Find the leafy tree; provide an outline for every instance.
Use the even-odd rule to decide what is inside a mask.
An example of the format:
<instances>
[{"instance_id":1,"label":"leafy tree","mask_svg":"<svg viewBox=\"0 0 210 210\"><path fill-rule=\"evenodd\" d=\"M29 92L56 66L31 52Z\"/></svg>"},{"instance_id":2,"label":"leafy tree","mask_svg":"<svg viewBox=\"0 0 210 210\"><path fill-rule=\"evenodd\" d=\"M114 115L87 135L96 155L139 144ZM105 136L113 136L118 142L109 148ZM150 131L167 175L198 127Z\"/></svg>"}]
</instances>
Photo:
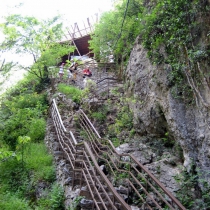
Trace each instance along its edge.
<instances>
[{"instance_id":1,"label":"leafy tree","mask_svg":"<svg viewBox=\"0 0 210 210\"><path fill-rule=\"evenodd\" d=\"M0 148L0 161L4 161L10 158L11 157L16 157L16 153L15 155L14 151L9 151L5 148Z\"/></svg>"},{"instance_id":2,"label":"leafy tree","mask_svg":"<svg viewBox=\"0 0 210 210\"><path fill-rule=\"evenodd\" d=\"M2 62L0 59L0 71L4 77L11 69L12 68L17 65L17 63L11 62L6 62L4 58Z\"/></svg>"},{"instance_id":3,"label":"leafy tree","mask_svg":"<svg viewBox=\"0 0 210 210\"><path fill-rule=\"evenodd\" d=\"M18 144L19 144L17 149L20 149L21 153L21 157L22 165L23 167L24 161L24 146L30 142L31 138L27 136L19 136L18 139Z\"/></svg>"},{"instance_id":4,"label":"leafy tree","mask_svg":"<svg viewBox=\"0 0 210 210\"><path fill-rule=\"evenodd\" d=\"M106 13L101 17L100 22L96 25L94 33L90 42L91 47L99 60L107 61L110 55L114 55L115 62L120 63L128 58L134 42L137 36L139 36L138 41L147 49L149 58L153 63L157 65L165 63L170 65L168 78L172 93L174 97L182 98L186 103L191 104L195 101L197 105L201 104L209 109L210 105L202 94L200 89L201 85L206 85L210 90L210 83L208 67L209 63L208 59L209 55L209 33L210 29L209 24L209 14L210 6L208 1L203 1L193 0L189 1L183 0L158 0L154 1L138 0L121 0L116 4L114 10ZM191 99L195 96L195 100Z\"/></svg>"},{"instance_id":5,"label":"leafy tree","mask_svg":"<svg viewBox=\"0 0 210 210\"><path fill-rule=\"evenodd\" d=\"M13 151L15 149L17 144L17 140L19 136L30 136L32 141L37 141L43 140L45 133L45 127L46 123L44 119L44 115L45 115L47 110L47 106L44 93L43 95L35 93L31 94L23 93L21 95L15 96L17 97L8 95L6 99L2 100L1 104L0 115L1 122L0 131L0 143L2 142L6 143Z\"/></svg>"},{"instance_id":6,"label":"leafy tree","mask_svg":"<svg viewBox=\"0 0 210 210\"><path fill-rule=\"evenodd\" d=\"M5 36L5 40L0 44L0 48L1 52L10 51L19 54L28 54L32 56L34 62L32 66L22 67L27 69L30 73L34 74L39 78L43 80L48 77L48 67L57 63L60 62L62 56L67 54L75 49L66 44L60 44L58 40L61 40L63 34L62 27L62 23L59 22L59 15L51 19L40 21L34 17L23 17L20 15L14 14L9 16L5 17L5 23L0 24L0 28Z\"/></svg>"},{"instance_id":7,"label":"leafy tree","mask_svg":"<svg viewBox=\"0 0 210 210\"><path fill-rule=\"evenodd\" d=\"M142 6L142 0L124 0L119 3L115 5L115 10L107 12L103 14L99 22L96 26L94 32L91 37L90 46L93 50L99 60L107 61L109 55L114 55L115 61L120 61L124 60L128 57L133 46L133 44L138 34L140 33L139 28L139 23L138 16L141 12L143 7Z\"/></svg>"}]
</instances>

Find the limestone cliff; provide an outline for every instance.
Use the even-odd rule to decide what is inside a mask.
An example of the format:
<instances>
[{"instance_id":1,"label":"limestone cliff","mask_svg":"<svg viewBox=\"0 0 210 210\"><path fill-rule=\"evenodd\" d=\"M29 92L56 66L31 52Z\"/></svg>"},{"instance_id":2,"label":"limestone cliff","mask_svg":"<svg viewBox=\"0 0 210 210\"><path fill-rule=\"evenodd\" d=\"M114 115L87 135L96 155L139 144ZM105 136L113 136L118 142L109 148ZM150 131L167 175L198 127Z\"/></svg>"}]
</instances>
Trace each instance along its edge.
<instances>
[{"instance_id":1,"label":"limestone cliff","mask_svg":"<svg viewBox=\"0 0 210 210\"><path fill-rule=\"evenodd\" d=\"M152 64L147 55L147 51L143 47L139 38L138 37L131 53L129 62L126 71L127 97L132 98L130 101L130 106L134 114L134 122L136 130L140 136L149 136L153 138L166 138L166 140L173 141L175 145L180 145L183 152L183 164L189 171L193 163L196 167L205 176L210 169L210 118L209 113L210 96L209 85L207 79L199 88L199 94L193 96L195 103L190 104L173 96L171 92L171 87L169 79L168 80L171 69L170 64L164 64L157 66ZM206 179L210 179L210 177L206 175ZM205 65L209 65L208 61Z\"/></svg>"}]
</instances>

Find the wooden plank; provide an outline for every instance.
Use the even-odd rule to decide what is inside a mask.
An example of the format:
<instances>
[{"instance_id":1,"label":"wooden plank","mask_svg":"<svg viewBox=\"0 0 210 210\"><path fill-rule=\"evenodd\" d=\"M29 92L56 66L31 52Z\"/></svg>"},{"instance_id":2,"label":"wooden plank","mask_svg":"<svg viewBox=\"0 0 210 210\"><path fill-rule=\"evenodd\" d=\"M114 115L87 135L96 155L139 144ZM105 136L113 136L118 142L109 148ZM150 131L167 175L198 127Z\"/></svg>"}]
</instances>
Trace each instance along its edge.
<instances>
[{"instance_id":1,"label":"wooden plank","mask_svg":"<svg viewBox=\"0 0 210 210\"><path fill-rule=\"evenodd\" d=\"M69 34L72 39L72 43L73 43L79 55L81 56L81 55L78 48L77 47L74 41L74 38L72 37L70 32L68 31L70 30L67 30Z\"/></svg>"}]
</instances>

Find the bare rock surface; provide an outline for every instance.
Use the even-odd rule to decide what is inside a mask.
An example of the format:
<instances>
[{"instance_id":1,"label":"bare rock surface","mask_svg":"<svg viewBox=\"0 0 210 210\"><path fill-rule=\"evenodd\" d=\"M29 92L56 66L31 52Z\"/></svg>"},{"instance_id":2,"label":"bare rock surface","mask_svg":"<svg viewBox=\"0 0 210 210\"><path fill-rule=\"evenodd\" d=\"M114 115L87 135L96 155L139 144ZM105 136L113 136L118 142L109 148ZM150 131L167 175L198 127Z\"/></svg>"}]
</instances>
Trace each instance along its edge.
<instances>
[{"instance_id":1,"label":"bare rock surface","mask_svg":"<svg viewBox=\"0 0 210 210\"><path fill-rule=\"evenodd\" d=\"M130 57L126 72L126 82L128 87L126 91L127 97L134 97L136 104L130 102L130 107L134 114L134 123L137 133L141 136L145 136L155 138L164 138L166 133L168 133L170 137L174 142L174 144L179 145L183 153L183 165L187 168L188 172L194 163L197 169L204 177L210 169L210 128L209 124L210 120L209 110L204 107L202 103L198 102L196 107L196 104L189 105L184 103L184 101L174 98L171 92L168 76L172 68L168 64L156 66L157 65L152 65L147 56L147 51L143 49L143 48L138 37L137 39ZM207 86L201 86L201 93L204 99L209 102L210 98L210 93ZM210 181L210 176L205 178Z\"/></svg>"}]
</instances>

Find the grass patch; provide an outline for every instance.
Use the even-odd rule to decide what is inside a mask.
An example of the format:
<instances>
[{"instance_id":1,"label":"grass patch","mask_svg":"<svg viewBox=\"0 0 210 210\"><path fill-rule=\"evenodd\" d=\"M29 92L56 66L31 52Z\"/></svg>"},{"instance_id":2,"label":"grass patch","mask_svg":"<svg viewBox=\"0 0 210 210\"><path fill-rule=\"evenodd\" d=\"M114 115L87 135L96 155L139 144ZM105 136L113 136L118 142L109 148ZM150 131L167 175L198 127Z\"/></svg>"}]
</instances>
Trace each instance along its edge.
<instances>
[{"instance_id":1,"label":"grass patch","mask_svg":"<svg viewBox=\"0 0 210 210\"><path fill-rule=\"evenodd\" d=\"M68 97L69 97L76 103L80 103L80 102L82 95L82 90L79 89L73 86L65 85L67 84L60 83L58 86L58 91L64 94Z\"/></svg>"},{"instance_id":2,"label":"grass patch","mask_svg":"<svg viewBox=\"0 0 210 210\"><path fill-rule=\"evenodd\" d=\"M11 194L7 192L8 193L2 194L0 194L0 209L3 210L30 210L32 209L29 205L27 201L20 198L15 194Z\"/></svg>"},{"instance_id":3,"label":"grass patch","mask_svg":"<svg viewBox=\"0 0 210 210\"><path fill-rule=\"evenodd\" d=\"M31 205L34 201L36 192L35 191L37 183L44 182L49 186L53 183L56 179L55 169L53 165L53 161L52 157L48 152L44 143L30 143L24 148L24 152L23 161L15 158L16 157L11 157L5 161L0 162L0 197L0 209L8 210L19 209L30 209L29 204ZM51 192L49 189L49 195ZM45 209L44 207L40 209Z\"/></svg>"},{"instance_id":4,"label":"grass patch","mask_svg":"<svg viewBox=\"0 0 210 210\"><path fill-rule=\"evenodd\" d=\"M31 143L28 149L27 153L25 157L25 162L28 169L34 171L34 178L35 180L39 180L54 181L56 177L55 176L55 169L53 166L53 159L52 157L48 152L44 143Z\"/></svg>"},{"instance_id":5,"label":"grass patch","mask_svg":"<svg viewBox=\"0 0 210 210\"><path fill-rule=\"evenodd\" d=\"M50 192L47 193L47 196L42 197L38 202L38 208L35 209L38 210L43 210L47 209L54 210L64 210L64 192L63 188L59 185L55 183L56 184L53 184L51 189Z\"/></svg>"},{"instance_id":6,"label":"grass patch","mask_svg":"<svg viewBox=\"0 0 210 210\"><path fill-rule=\"evenodd\" d=\"M114 146L116 147L120 146L120 140L117 138L111 138L111 140Z\"/></svg>"},{"instance_id":7,"label":"grass patch","mask_svg":"<svg viewBox=\"0 0 210 210\"><path fill-rule=\"evenodd\" d=\"M106 117L106 115L104 113L100 112L94 112L90 115L97 120L102 123L103 122L105 121Z\"/></svg>"}]
</instances>

